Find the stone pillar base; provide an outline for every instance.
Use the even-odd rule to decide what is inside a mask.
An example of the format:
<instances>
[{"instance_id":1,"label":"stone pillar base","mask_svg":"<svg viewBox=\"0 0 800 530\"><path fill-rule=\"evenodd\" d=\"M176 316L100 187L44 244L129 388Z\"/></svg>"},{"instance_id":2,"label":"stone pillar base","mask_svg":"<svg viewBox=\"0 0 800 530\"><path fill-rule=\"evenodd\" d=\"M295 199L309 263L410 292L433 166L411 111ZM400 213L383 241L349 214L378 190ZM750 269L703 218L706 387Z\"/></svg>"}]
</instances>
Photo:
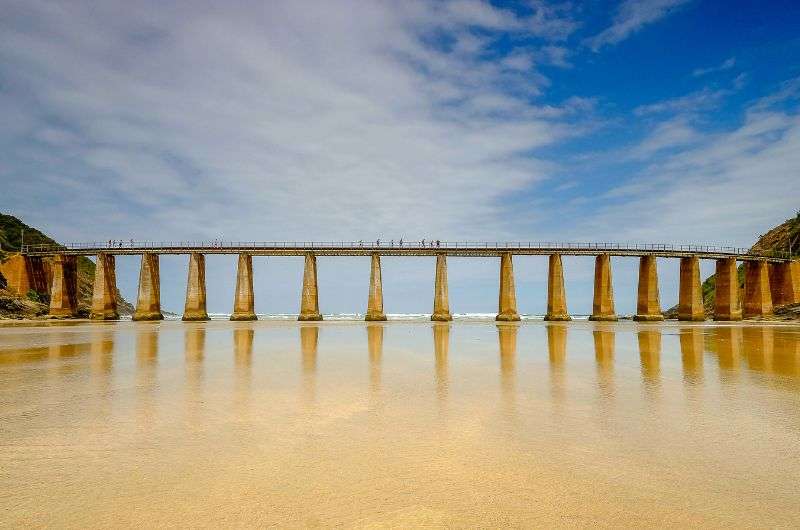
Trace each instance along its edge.
<instances>
[{"instance_id":1,"label":"stone pillar base","mask_svg":"<svg viewBox=\"0 0 800 530\"><path fill-rule=\"evenodd\" d=\"M562 321L571 321L572 319L570 315L566 314L548 314L544 316L544 321L555 321L553 322Z\"/></svg>"},{"instance_id":2,"label":"stone pillar base","mask_svg":"<svg viewBox=\"0 0 800 530\"><path fill-rule=\"evenodd\" d=\"M507 322L520 321L521 319L519 313L501 313L496 316L496 321L503 321Z\"/></svg>"},{"instance_id":3,"label":"stone pillar base","mask_svg":"<svg viewBox=\"0 0 800 530\"><path fill-rule=\"evenodd\" d=\"M743 317L741 312L737 312L732 314L715 314L713 320L716 321L742 321Z\"/></svg>"},{"instance_id":4,"label":"stone pillar base","mask_svg":"<svg viewBox=\"0 0 800 530\"><path fill-rule=\"evenodd\" d=\"M68 318L75 318L75 311L68 309L51 309L48 314L49 318L57 319Z\"/></svg>"},{"instance_id":5,"label":"stone pillar base","mask_svg":"<svg viewBox=\"0 0 800 530\"><path fill-rule=\"evenodd\" d=\"M706 319L704 314L684 314L678 313L678 321L701 322L706 320Z\"/></svg>"},{"instance_id":6,"label":"stone pillar base","mask_svg":"<svg viewBox=\"0 0 800 530\"><path fill-rule=\"evenodd\" d=\"M587 319L590 321L609 322L613 322L618 321L618 317L615 315L592 315Z\"/></svg>"},{"instance_id":7,"label":"stone pillar base","mask_svg":"<svg viewBox=\"0 0 800 530\"><path fill-rule=\"evenodd\" d=\"M211 319L209 317L206 311L198 311L196 312L191 312L185 313L182 317L182 321L190 322L197 321L207 321Z\"/></svg>"},{"instance_id":8,"label":"stone pillar base","mask_svg":"<svg viewBox=\"0 0 800 530\"><path fill-rule=\"evenodd\" d=\"M383 313L376 313L368 312L365 316L365 321L387 321L387 316Z\"/></svg>"},{"instance_id":9,"label":"stone pillar base","mask_svg":"<svg viewBox=\"0 0 800 530\"><path fill-rule=\"evenodd\" d=\"M105 310L103 311L92 311L90 314L90 319L95 320L119 320L119 315L117 311L113 310Z\"/></svg>"},{"instance_id":10,"label":"stone pillar base","mask_svg":"<svg viewBox=\"0 0 800 530\"><path fill-rule=\"evenodd\" d=\"M633 316L633 321L646 322L651 322L662 321L664 320L664 316L660 314L648 315L638 315Z\"/></svg>"},{"instance_id":11,"label":"stone pillar base","mask_svg":"<svg viewBox=\"0 0 800 530\"><path fill-rule=\"evenodd\" d=\"M132 321L157 321L165 319L160 311L136 311L132 317Z\"/></svg>"},{"instance_id":12,"label":"stone pillar base","mask_svg":"<svg viewBox=\"0 0 800 530\"><path fill-rule=\"evenodd\" d=\"M431 315L431 321L442 322L448 322L453 320L452 315L448 312L446 313L435 313Z\"/></svg>"},{"instance_id":13,"label":"stone pillar base","mask_svg":"<svg viewBox=\"0 0 800 530\"><path fill-rule=\"evenodd\" d=\"M231 321L254 321L258 320L257 315L253 312L242 312L238 313L233 313L230 318Z\"/></svg>"},{"instance_id":14,"label":"stone pillar base","mask_svg":"<svg viewBox=\"0 0 800 530\"><path fill-rule=\"evenodd\" d=\"M300 314L298 317L298 321L322 321L323 319L322 315L320 313L317 313L313 314Z\"/></svg>"}]
</instances>

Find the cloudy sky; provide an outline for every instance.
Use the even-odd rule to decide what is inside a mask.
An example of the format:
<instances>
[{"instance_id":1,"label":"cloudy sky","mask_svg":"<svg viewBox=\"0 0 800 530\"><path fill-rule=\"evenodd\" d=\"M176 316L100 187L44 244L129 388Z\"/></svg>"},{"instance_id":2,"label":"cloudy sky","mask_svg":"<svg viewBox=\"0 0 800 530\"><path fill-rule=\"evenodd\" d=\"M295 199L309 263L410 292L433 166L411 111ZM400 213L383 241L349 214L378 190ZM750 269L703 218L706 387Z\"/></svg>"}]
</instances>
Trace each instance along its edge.
<instances>
[{"instance_id":1,"label":"cloudy sky","mask_svg":"<svg viewBox=\"0 0 800 530\"><path fill-rule=\"evenodd\" d=\"M384 239L693 242L746 245L800 208L800 34L800 5L794 0L639 0L574 2L451 0L288 0L212 2L61 2L0 0L0 207L63 241L122 239L333 240ZM384 264L386 312L431 312L433 260L386 258ZM319 265L322 312L362 312L367 301L368 259L322 258ZM450 260L452 311L496 312L497 260ZM302 271L301 260L258 258L255 265L258 312L297 312ZM515 260L520 312L544 311L546 259L530 257ZM209 310L230 311L234 281L235 257L208 258ZM592 260L571 257L565 261L570 311L590 311ZM186 257L162 258L164 306L180 312L185 288ZM636 260L614 260L615 288L620 313L635 308ZM660 261L663 306L676 300L677 264ZM119 285L129 299L135 298L137 259L119 259Z\"/></svg>"}]
</instances>

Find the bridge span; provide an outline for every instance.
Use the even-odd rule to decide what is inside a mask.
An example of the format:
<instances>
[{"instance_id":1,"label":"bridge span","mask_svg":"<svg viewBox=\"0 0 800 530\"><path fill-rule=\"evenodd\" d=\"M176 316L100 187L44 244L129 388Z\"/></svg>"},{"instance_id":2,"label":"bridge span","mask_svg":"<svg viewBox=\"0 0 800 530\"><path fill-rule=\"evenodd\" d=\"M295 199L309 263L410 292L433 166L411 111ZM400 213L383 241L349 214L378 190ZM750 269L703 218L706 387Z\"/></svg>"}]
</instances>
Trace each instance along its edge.
<instances>
[{"instance_id":1,"label":"bridge span","mask_svg":"<svg viewBox=\"0 0 800 530\"><path fill-rule=\"evenodd\" d=\"M663 321L658 285L657 258L680 259L678 319L697 322L706 318L700 276L700 259L715 260L716 266L715 321L770 316L775 305L800 303L800 260L792 260L788 253L752 251L744 248L697 245L599 243L410 241L266 242L191 241L161 242L108 240L101 242L60 245L24 245L21 253L0 264L0 269L12 290L25 295L32 289L49 296L51 317L73 317L77 315L77 256L97 256L90 318L102 320L117 319L115 255L141 255L141 263L135 320L158 320L163 318L160 302L159 254L184 254L189 256L184 320L207 320L205 269L205 254L234 254L238 256L238 270L231 320L255 320L252 261L254 256L304 256L305 263L298 320L321 320L317 284L317 256L367 256L372 260L365 320L386 320L383 304L380 259L384 256L427 256L436 258L432 321L452 320L449 304L446 261L448 257L500 257L500 282L497 321L519 321L512 263L514 256L547 255L549 259L546 321L569 321L561 256L595 256L594 295L591 320L608 321L617 320L612 283L612 257L633 257L639 259L639 272L636 321ZM737 262L743 262L745 271L744 290L740 293Z\"/></svg>"}]
</instances>

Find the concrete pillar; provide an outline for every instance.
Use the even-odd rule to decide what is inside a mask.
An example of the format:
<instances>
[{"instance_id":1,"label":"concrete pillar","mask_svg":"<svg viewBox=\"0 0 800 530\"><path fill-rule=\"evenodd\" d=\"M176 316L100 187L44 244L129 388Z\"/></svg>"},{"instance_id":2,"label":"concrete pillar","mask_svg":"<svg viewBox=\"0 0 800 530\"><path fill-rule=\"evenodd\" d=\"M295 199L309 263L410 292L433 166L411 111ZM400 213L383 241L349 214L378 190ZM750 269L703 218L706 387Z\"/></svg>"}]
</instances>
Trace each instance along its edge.
<instances>
[{"instance_id":1,"label":"concrete pillar","mask_svg":"<svg viewBox=\"0 0 800 530\"><path fill-rule=\"evenodd\" d=\"M6 279L7 283L6 289L15 294L21 296L25 296L32 290L42 295L49 295L49 291L47 283L47 277L43 261L40 257L35 257L18 254L14 254L4 261L0 263L0 274Z\"/></svg>"},{"instance_id":2,"label":"concrete pillar","mask_svg":"<svg viewBox=\"0 0 800 530\"><path fill-rule=\"evenodd\" d=\"M451 321L452 317L449 308L446 254L438 254L436 261L435 286L434 304L433 313L431 317L431 321Z\"/></svg>"},{"instance_id":3,"label":"concrete pillar","mask_svg":"<svg viewBox=\"0 0 800 530\"><path fill-rule=\"evenodd\" d=\"M593 321L617 321L614 305L612 279L610 257L607 253L596 256L594 282L594 292L593 311L589 319Z\"/></svg>"},{"instance_id":4,"label":"concrete pillar","mask_svg":"<svg viewBox=\"0 0 800 530\"><path fill-rule=\"evenodd\" d=\"M496 317L496 321L517 321L521 320L517 310L513 270L512 257L511 253L505 253L501 254L500 273L499 302L498 313Z\"/></svg>"},{"instance_id":5,"label":"concrete pillar","mask_svg":"<svg viewBox=\"0 0 800 530\"><path fill-rule=\"evenodd\" d=\"M741 320L742 316L742 312L739 300L739 285L737 267L735 258L724 258L716 260L715 281L715 297L714 320L719 321L732 321Z\"/></svg>"},{"instance_id":6,"label":"concrete pillar","mask_svg":"<svg viewBox=\"0 0 800 530\"><path fill-rule=\"evenodd\" d=\"M383 321L387 320L383 308L382 285L380 257L377 253L371 256L371 263L370 284L368 298L368 306L365 321Z\"/></svg>"},{"instance_id":7,"label":"concrete pillar","mask_svg":"<svg viewBox=\"0 0 800 530\"><path fill-rule=\"evenodd\" d=\"M197 253L192 253L189 258L188 271L185 306L182 321L205 321L209 320L206 307L205 258L203 254Z\"/></svg>"},{"instance_id":8,"label":"concrete pillar","mask_svg":"<svg viewBox=\"0 0 800 530\"><path fill-rule=\"evenodd\" d=\"M776 306L800 303L800 260L796 260L791 262L777 263L771 263L769 266L769 280L773 305Z\"/></svg>"},{"instance_id":9,"label":"concrete pillar","mask_svg":"<svg viewBox=\"0 0 800 530\"><path fill-rule=\"evenodd\" d=\"M76 317L78 308L77 299L77 256L57 255L52 259L52 283L50 295L49 315L55 317Z\"/></svg>"},{"instance_id":10,"label":"concrete pillar","mask_svg":"<svg viewBox=\"0 0 800 530\"><path fill-rule=\"evenodd\" d=\"M162 320L163 316L161 312L160 301L160 287L159 256L156 254L148 253L142 255L141 265L139 279L139 284L137 304L132 320L137 321Z\"/></svg>"},{"instance_id":11,"label":"concrete pillar","mask_svg":"<svg viewBox=\"0 0 800 530\"><path fill-rule=\"evenodd\" d=\"M637 300L637 313L633 318L637 321L662 321L664 318L660 307L660 303L656 257L652 255L640 257L638 289Z\"/></svg>"},{"instance_id":12,"label":"concrete pillar","mask_svg":"<svg viewBox=\"0 0 800 530\"><path fill-rule=\"evenodd\" d=\"M235 294L233 312L229 320L236 321L252 321L257 319L254 309L253 276L252 267L252 256L247 253L241 253L238 258L237 277Z\"/></svg>"},{"instance_id":13,"label":"concrete pillar","mask_svg":"<svg viewBox=\"0 0 800 530\"><path fill-rule=\"evenodd\" d=\"M700 266L698 256L680 258L680 279L678 313L678 320L685 321L701 321L705 320L705 314L700 277Z\"/></svg>"},{"instance_id":14,"label":"concrete pillar","mask_svg":"<svg viewBox=\"0 0 800 530\"><path fill-rule=\"evenodd\" d=\"M557 254L551 254L549 258L548 285L547 312L544 318L545 321L569 321L571 318L567 310L566 297L564 285L563 269L561 255Z\"/></svg>"},{"instance_id":15,"label":"concrete pillar","mask_svg":"<svg viewBox=\"0 0 800 530\"><path fill-rule=\"evenodd\" d=\"M298 319L300 321L318 321L322 320L322 316L319 311L318 296L316 259L315 255L311 253L307 253L305 257L305 267L304 271L300 313Z\"/></svg>"},{"instance_id":16,"label":"concrete pillar","mask_svg":"<svg viewBox=\"0 0 800 530\"><path fill-rule=\"evenodd\" d=\"M767 262L763 261L747 261L745 264L745 275L744 308L743 314L744 318L760 317L772 315L772 303L768 271Z\"/></svg>"},{"instance_id":17,"label":"concrete pillar","mask_svg":"<svg viewBox=\"0 0 800 530\"><path fill-rule=\"evenodd\" d=\"M108 254L102 253L97 255L93 288L91 312L90 317L96 320L115 320L119 319L116 296L117 292L115 272L115 256Z\"/></svg>"}]
</instances>

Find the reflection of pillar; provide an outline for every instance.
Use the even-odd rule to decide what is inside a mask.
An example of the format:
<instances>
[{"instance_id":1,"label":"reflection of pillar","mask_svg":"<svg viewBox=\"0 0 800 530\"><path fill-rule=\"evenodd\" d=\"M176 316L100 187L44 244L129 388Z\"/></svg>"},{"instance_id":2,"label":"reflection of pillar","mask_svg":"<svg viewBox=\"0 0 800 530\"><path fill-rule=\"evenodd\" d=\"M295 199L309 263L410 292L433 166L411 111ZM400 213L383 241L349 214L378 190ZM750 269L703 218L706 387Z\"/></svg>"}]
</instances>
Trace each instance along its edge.
<instances>
[{"instance_id":1,"label":"reflection of pillar","mask_svg":"<svg viewBox=\"0 0 800 530\"><path fill-rule=\"evenodd\" d=\"M307 404L313 404L316 400L316 382L317 354L319 331L319 326L315 325L305 325L300 327L300 336L301 356L303 379L303 395L304 399Z\"/></svg>"},{"instance_id":2,"label":"reflection of pillar","mask_svg":"<svg viewBox=\"0 0 800 530\"><path fill-rule=\"evenodd\" d=\"M517 311L513 270L512 257L511 253L503 253L501 257L499 299L499 309L496 318L497 321L519 321L520 317Z\"/></svg>"},{"instance_id":3,"label":"reflection of pillar","mask_svg":"<svg viewBox=\"0 0 800 530\"><path fill-rule=\"evenodd\" d=\"M52 282L50 294L50 298L49 315L56 317L73 317L77 315L77 260L75 256L59 255L55 255L52 261Z\"/></svg>"},{"instance_id":4,"label":"reflection of pillar","mask_svg":"<svg viewBox=\"0 0 800 530\"><path fill-rule=\"evenodd\" d=\"M298 320L303 321L318 321L322 320L322 316L319 311L316 258L312 253L305 254L305 262L301 300L301 308Z\"/></svg>"},{"instance_id":5,"label":"reflection of pillar","mask_svg":"<svg viewBox=\"0 0 800 530\"><path fill-rule=\"evenodd\" d=\"M92 332L90 340L90 350L92 371L96 373L109 374L112 367L112 355L114 348L114 335L113 331L105 329L101 329Z\"/></svg>"},{"instance_id":6,"label":"reflection of pillar","mask_svg":"<svg viewBox=\"0 0 800 530\"><path fill-rule=\"evenodd\" d=\"M236 396L236 401L239 406L245 406L249 400L251 377L254 330L248 327L238 327L233 330L234 353L236 378L236 384L235 388Z\"/></svg>"},{"instance_id":7,"label":"reflection of pillar","mask_svg":"<svg viewBox=\"0 0 800 530\"><path fill-rule=\"evenodd\" d=\"M158 320L163 320L160 305L160 289L159 256L156 254L147 253L142 255L139 279L139 286L136 311L132 317L133 321Z\"/></svg>"},{"instance_id":8,"label":"reflection of pillar","mask_svg":"<svg viewBox=\"0 0 800 530\"><path fill-rule=\"evenodd\" d=\"M386 316L384 312L382 290L382 283L380 257L377 253L371 256L371 261L370 284L368 298L368 306L365 321L383 321L387 320Z\"/></svg>"},{"instance_id":9,"label":"reflection of pillar","mask_svg":"<svg viewBox=\"0 0 800 530\"><path fill-rule=\"evenodd\" d=\"M738 370L741 356L742 340L742 327L721 327L716 329L713 338L718 358L719 367L724 370Z\"/></svg>"},{"instance_id":10,"label":"reflection of pillar","mask_svg":"<svg viewBox=\"0 0 800 530\"><path fill-rule=\"evenodd\" d=\"M800 303L800 260L796 260L791 262L775 263L770 264L769 269L769 279L773 306Z\"/></svg>"},{"instance_id":11,"label":"reflection of pillar","mask_svg":"<svg viewBox=\"0 0 800 530\"><path fill-rule=\"evenodd\" d=\"M518 326L514 325L497 325L498 333L500 356L501 383L504 394L510 397L513 393L515 384L515 361Z\"/></svg>"},{"instance_id":12,"label":"reflection of pillar","mask_svg":"<svg viewBox=\"0 0 800 530\"><path fill-rule=\"evenodd\" d=\"M102 253L97 255L93 288L91 312L91 318L97 320L115 320L119 319L116 297L117 293L115 271L115 259L114 255Z\"/></svg>"},{"instance_id":13,"label":"reflection of pillar","mask_svg":"<svg viewBox=\"0 0 800 530\"><path fill-rule=\"evenodd\" d=\"M660 376L661 331L659 330L648 329L638 331L637 335L639 347L642 372L642 375L646 383L657 383Z\"/></svg>"},{"instance_id":14,"label":"reflection of pillar","mask_svg":"<svg viewBox=\"0 0 800 530\"><path fill-rule=\"evenodd\" d=\"M206 332L205 327L199 326L195 327L187 328L185 332L185 356L187 361L201 361L204 359L205 347L205 336Z\"/></svg>"},{"instance_id":15,"label":"reflection of pillar","mask_svg":"<svg viewBox=\"0 0 800 530\"><path fill-rule=\"evenodd\" d=\"M566 358L566 338L567 330L566 326L560 325L549 325L546 327L547 333L549 358L551 365L558 365L563 364Z\"/></svg>"},{"instance_id":16,"label":"reflection of pillar","mask_svg":"<svg viewBox=\"0 0 800 530\"><path fill-rule=\"evenodd\" d=\"M235 321L252 321L257 319L254 309L253 273L252 266L252 255L245 253L240 253L238 258L236 288L235 292L234 305L230 320Z\"/></svg>"},{"instance_id":17,"label":"reflection of pillar","mask_svg":"<svg viewBox=\"0 0 800 530\"><path fill-rule=\"evenodd\" d=\"M611 270L610 257L607 253L596 256L594 282L594 290L593 311L589 319L595 321L616 321L617 317L615 313Z\"/></svg>"},{"instance_id":18,"label":"reflection of pillar","mask_svg":"<svg viewBox=\"0 0 800 530\"><path fill-rule=\"evenodd\" d=\"M565 391L564 376L564 364L566 360L566 339L567 329L565 325L548 325L546 329L547 333L549 359L551 392L554 402L561 403L563 400Z\"/></svg>"},{"instance_id":19,"label":"reflection of pillar","mask_svg":"<svg viewBox=\"0 0 800 530\"><path fill-rule=\"evenodd\" d=\"M449 342L450 324L433 324L434 351L435 355L435 376L437 387L437 394L440 399L446 397L449 382L448 379L448 364Z\"/></svg>"},{"instance_id":20,"label":"reflection of pillar","mask_svg":"<svg viewBox=\"0 0 800 530\"><path fill-rule=\"evenodd\" d=\"M769 373L773 373L774 341L774 331L772 327L752 326L745 326L742 331L744 348L746 355L749 368L754 371Z\"/></svg>"},{"instance_id":21,"label":"reflection of pillar","mask_svg":"<svg viewBox=\"0 0 800 530\"><path fill-rule=\"evenodd\" d=\"M567 321L571 319L567 309L565 289L564 284L563 269L561 255L552 253L549 257L547 312L544 318L545 321Z\"/></svg>"},{"instance_id":22,"label":"reflection of pillar","mask_svg":"<svg viewBox=\"0 0 800 530\"><path fill-rule=\"evenodd\" d=\"M615 348L615 332L611 331L593 330L593 337L598 376L598 383L603 394L609 397L613 392L613 371Z\"/></svg>"},{"instance_id":23,"label":"reflection of pillar","mask_svg":"<svg viewBox=\"0 0 800 530\"><path fill-rule=\"evenodd\" d=\"M725 258L716 260L715 283L715 301L714 320L721 321L732 321L741 320L742 316L741 307L739 301L739 287L738 274L735 258Z\"/></svg>"},{"instance_id":24,"label":"reflection of pillar","mask_svg":"<svg viewBox=\"0 0 800 530\"><path fill-rule=\"evenodd\" d=\"M381 368L381 362L383 346L384 330L384 325L367 325L367 332L370 372L370 385L373 392L380 390Z\"/></svg>"},{"instance_id":25,"label":"reflection of pillar","mask_svg":"<svg viewBox=\"0 0 800 530\"><path fill-rule=\"evenodd\" d=\"M688 327L680 330L679 336L684 376L699 379L703 371L704 337L704 333L703 328L697 327Z\"/></svg>"},{"instance_id":26,"label":"reflection of pillar","mask_svg":"<svg viewBox=\"0 0 800 530\"><path fill-rule=\"evenodd\" d=\"M637 313L633 319L637 321L659 321L664 320L660 306L657 266L656 256L650 255L640 257L637 302Z\"/></svg>"},{"instance_id":27,"label":"reflection of pillar","mask_svg":"<svg viewBox=\"0 0 800 530\"><path fill-rule=\"evenodd\" d=\"M435 286L434 304L433 313L431 317L431 321L451 321L452 317L449 307L446 254L437 254L436 259Z\"/></svg>"},{"instance_id":28,"label":"reflection of pillar","mask_svg":"<svg viewBox=\"0 0 800 530\"><path fill-rule=\"evenodd\" d=\"M186 293L185 307L182 321L204 321L209 320L206 308L205 255L198 253L192 253L189 258L188 275Z\"/></svg>"},{"instance_id":29,"label":"reflection of pillar","mask_svg":"<svg viewBox=\"0 0 800 530\"><path fill-rule=\"evenodd\" d=\"M772 304L768 271L767 264L765 261L747 261L745 264L745 278L744 301L743 316L747 318L768 316L772 314Z\"/></svg>"},{"instance_id":30,"label":"reflection of pillar","mask_svg":"<svg viewBox=\"0 0 800 530\"><path fill-rule=\"evenodd\" d=\"M251 328L236 328L233 330L234 352L235 361L237 366L250 366L252 361L252 355L254 335L254 330Z\"/></svg>"},{"instance_id":31,"label":"reflection of pillar","mask_svg":"<svg viewBox=\"0 0 800 530\"><path fill-rule=\"evenodd\" d=\"M316 371L319 326L301 326L300 331L301 351L303 372L308 374Z\"/></svg>"},{"instance_id":32,"label":"reflection of pillar","mask_svg":"<svg viewBox=\"0 0 800 530\"><path fill-rule=\"evenodd\" d=\"M705 313L702 294L702 288L700 278L700 268L699 259L696 255L691 257L684 257L680 259L680 279L678 313L678 319L682 321L701 321L705 320Z\"/></svg>"},{"instance_id":33,"label":"reflection of pillar","mask_svg":"<svg viewBox=\"0 0 800 530\"><path fill-rule=\"evenodd\" d=\"M800 376L800 343L793 332L786 330L776 330L774 334L774 352L773 367L776 374L793 378L796 383Z\"/></svg>"},{"instance_id":34,"label":"reflection of pillar","mask_svg":"<svg viewBox=\"0 0 800 530\"><path fill-rule=\"evenodd\" d=\"M158 327L149 325L135 325L135 347L137 363L136 376L137 402L137 420L147 427L151 427L153 416L153 393L156 387L156 369L158 353Z\"/></svg>"}]
</instances>

